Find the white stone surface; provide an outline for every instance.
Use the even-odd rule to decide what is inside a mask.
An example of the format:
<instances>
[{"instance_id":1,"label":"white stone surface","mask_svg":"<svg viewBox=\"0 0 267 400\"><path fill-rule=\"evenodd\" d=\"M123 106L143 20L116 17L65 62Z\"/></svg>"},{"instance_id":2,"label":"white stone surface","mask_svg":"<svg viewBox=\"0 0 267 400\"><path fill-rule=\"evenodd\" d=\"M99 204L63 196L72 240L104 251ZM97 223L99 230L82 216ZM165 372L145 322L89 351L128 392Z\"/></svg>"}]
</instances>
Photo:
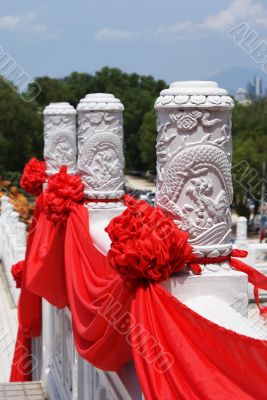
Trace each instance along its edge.
<instances>
[{"instance_id":1,"label":"white stone surface","mask_svg":"<svg viewBox=\"0 0 267 400\"><path fill-rule=\"evenodd\" d=\"M117 208L110 209L112 208L104 209L106 208L98 209L89 209L89 225L90 233L94 242L95 246L98 250L104 254L107 254L110 248L111 241L108 235L105 231L105 229L108 225L111 220L122 213L125 207L121 207ZM103 207L103 202L98 204Z\"/></svg>"},{"instance_id":2,"label":"white stone surface","mask_svg":"<svg viewBox=\"0 0 267 400\"><path fill-rule=\"evenodd\" d=\"M225 302L230 307L244 316L247 316L248 298L248 289L247 276L236 271L229 271L221 269L219 272L215 273L208 271L202 275L190 275L183 273L178 274L167 281L161 284L175 297L186 304L190 304L190 302L200 298L202 296L209 296L209 298L219 299ZM215 315L217 311L215 313L210 315L209 319L213 320L213 315ZM201 308L200 310L199 309L201 315Z\"/></svg>"},{"instance_id":3,"label":"white stone surface","mask_svg":"<svg viewBox=\"0 0 267 400\"><path fill-rule=\"evenodd\" d=\"M233 304L234 307L229 306L229 303L223 300L216 296L205 296L201 295L203 296L196 297L186 301L185 304L199 314L211 320L218 325L226 328L243 335L253 338L263 340L267 340L267 331L266 326L262 325L260 328L259 324L255 324L254 320L247 317L242 316L239 312L235 310L235 304Z\"/></svg>"},{"instance_id":4,"label":"white stone surface","mask_svg":"<svg viewBox=\"0 0 267 400\"><path fill-rule=\"evenodd\" d=\"M9 287L5 277L5 273L0 263L0 382L8 382L9 380L13 355L17 333L18 322L17 321L17 308L15 307Z\"/></svg>"},{"instance_id":5,"label":"white stone surface","mask_svg":"<svg viewBox=\"0 0 267 400\"><path fill-rule=\"evenodd\" d=\"M236 227L236 243L239 244L246 243L247 241L247 228L248 230L247 222L248 222L246 217L244 217L240 216L239 218L238 216Z\"/></svg>"},{"instance_id":6,"label":"white stone surface","mask_svg":"<svg viewBox=\"0 0 267 400\"><path fill-rule=\"evenodd\" d=\"M123 189L124 179L123 170L124 166L123 143L123 129L122 112L124 108L120 101L111 94L96 93L87 95L85 98L81 100L77 108L78 114L78 172L85 186L85 195L90 199L118 199L122 197L124 193Z\"/></svg>"},{"instance_id":7,"label":"white stone surface","mask_svg":"<svg viewBox=\"0 0 267 400\"><path fill-rule=\"evenodd\" d=\"M69 104L64 102L62 103L52 103L44 109L44 157L46 164L46 171L49 176L57 173L62 165L66 165L68 168L68 173L73 174L77 172L77 149L76 126L76 110Z\"/></svg>"},{"instance_id":8,"label":"white stone surface","mask_svg":"<svg viewBox=\"0 0 267 400\"><path fill-rule=\"evenodd\" d=\"M202 82L176 82L168 89L161 91L161 96L156 102L158 139L157 140L157 179L156 204L172 216L176 224L182 229L188 232L189 240L197 256L215 256L228 254L231 249L231 222L230 205L232 201L231 156L231 106L224 104L226 93L224 89L220 89L215 82ZM175 95L174 103L167 101L169 97ZM213 106L209 105L213 97ZM179 96L180 102L175 98ZM184 100L180 99L181 95Z\"/></svg>"},{"instance_id":9,"label":"white stone surface","mask_svg":"<svg viewBox=\"0 0 267 400\"><path fill-rule=\"evenodd\" d=\"M0 257L5 273L6 277L11 293L14 304L17 304L20 290L16 288L16 284L11 273L11 267L19 261L24 260L25 256L26 248L26 236L27 238L26 226L23 222L19 222L19 218L18 213L14 211L13 206L10 202L8 197L3 196L1 199L0 231Z\"/></svg>"},{"instance_id":10,"label":"white stone surface","mask_svg":"<svg viewBox=\"0 0 267 400\"><path fill-rule=\"evenodd\" d=\"M248 254L247 258L243 259L244 262L250 265L260 272L267 276L267 243L255 243L249 240L244 240L240 241L236 241L233 247L246 250ZM249 300L254 300L254 290L253 286L249 282L248 288L249 287L248 294L249 292ZM260 300L267 300L267 291L263 290L259 290Z\"/></svg>"},{"instance_id":11,"label":"white stone surface","mask_svg":"<svg viewBox=\"0 0 267 400\"><path fill-rule=\"evenodd\" d=\"M179 82L175 82L171 84L169 89L162 90L159 97L156 101L155 106L156 110L168 109L172 108L177 109L177 107L188 108L203 108L214 109L218 108L231 109L234 105L232 98L228 95L226 90L219 88L216 82L210 81L181 81Z\"/></svg>"}]
</instances>

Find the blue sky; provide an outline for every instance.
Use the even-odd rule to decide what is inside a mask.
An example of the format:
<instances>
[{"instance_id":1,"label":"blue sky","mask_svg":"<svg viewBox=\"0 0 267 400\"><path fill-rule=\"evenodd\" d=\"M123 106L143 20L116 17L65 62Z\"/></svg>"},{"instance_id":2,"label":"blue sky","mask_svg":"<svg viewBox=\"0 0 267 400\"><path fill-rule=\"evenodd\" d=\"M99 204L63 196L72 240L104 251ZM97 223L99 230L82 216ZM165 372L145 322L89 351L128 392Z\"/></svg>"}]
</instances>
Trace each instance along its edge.
<instances>
[{"instance_id":1,"label":"blue sky","mask_svg":"<svg viewBox=\"0 0 267 400\"><path fill-rule=\"evenodd\" d=\"M243 67L260 68L255 62L227 36L226 31L245 21L256 31L260 39L267 39L267 2L259 0L181 0L99 0L95 1L85 0L1 0L0 23L0 45L8 53L33 77L45 75L56 77L62 77L75 70L92 73L104 66L118 67L125 71L152 75L170 82L175 80L198 79L207 79L226 69L233 67Z\"/></svg>"}]
</instances>

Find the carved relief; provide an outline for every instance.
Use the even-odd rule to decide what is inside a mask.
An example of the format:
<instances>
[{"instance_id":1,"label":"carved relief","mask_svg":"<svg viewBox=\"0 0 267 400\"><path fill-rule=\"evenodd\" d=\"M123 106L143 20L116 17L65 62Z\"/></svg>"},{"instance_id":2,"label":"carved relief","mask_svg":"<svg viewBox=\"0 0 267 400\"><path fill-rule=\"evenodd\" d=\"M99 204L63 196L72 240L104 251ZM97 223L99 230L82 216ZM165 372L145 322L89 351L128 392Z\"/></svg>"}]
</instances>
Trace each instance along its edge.
<instances>
[{"instance_id":1,"label":"carved relief","mask_svg":"<svg viewBox=\"0 0 267 400\"><path fill-rule=\"evenodd\" d=\"M78 170L83 182L85 186L85 193L88 198L98 198L102 199L109 198L120 198L124 194L123 189L124 180L123 169L124 165L123 146L122 111L117 109L108 111L94 110L95 111L87 110L83 102L80 102L83 106L81 110L79 104L78 122L79 126L78 131ZM106 95L108 100L110 95ZM111 100L114 100L113 95Z\"/></svg>"},{"instance_id":2,"label":"carved relief","mask_svg":"<svg viewBox=\"0 0 267 400\"><path fill-rule=\"evenodd\" d=\"M230 112L224 109L199 109L197 104L203 104L200 94L197 99L191 97L191 101L195 102L197 108L189 110L177 107L175 111L165 108L158 110L157 170L158 174L157 183L156 204L173 216L174 220L179 227L189 233L189 241L193 246L196 254L200 256L208 255L212 256L229 253L231 246L231 222L230 205L232 201L231 156L231 121ZM220 100L213 96L209 101L220 104Z\"/></svg>"},{"instance_id":3,"label":"carved relief","mask_svg":"<svg viewBox=\"0 0 267 400\"><path fill-rule=\"evenodd\" d=\"M199 124L202 124L202 126L207 128L212 127L221 122L220 119L209 120L210 115L209 111L204 113L200 111L196 110L191 110L193 111L181 111L177 113L173 113L169 114L169 118L176 123L177 128L178 132L181 131L181 132L190 133L196 130L197 129Z\"/></svg>"},{"instance_id":4,"label":"carved relief","mask_svg":"<svg viewBox=\"0 0 267 400\"><path fill-rule=\"evenodd\" d=\"M196 106L201 106L206 108L211 107L218 105L225 108L231 109L234 105L233 99L229 96L225 95L221 96L191 95L192 96L187 95L183 95L179 94L180 95L162 95L156 100L155 107L156 109L171 108L175 108L180 105L187 108L193 108Z\"/></svg>"},{"instance_id":5,"label":"carved relief","mask_svg":"<svg viewBox=\"0 0 267 400\"><path fill-rule=\"evenodd\" d=\"M46 162L48 176L51 175L59 171L59 170L62 165L67 165L69 173L74 173L77 171L76 160L77 155L76 128L76 122L75 111L72 106L68 105L67 103L63 103L65 107L62 107L61 103L55 103L45 108L44 114L44 138L45 142L44 151L44 158Z\"/></svg>"}]
</instances>

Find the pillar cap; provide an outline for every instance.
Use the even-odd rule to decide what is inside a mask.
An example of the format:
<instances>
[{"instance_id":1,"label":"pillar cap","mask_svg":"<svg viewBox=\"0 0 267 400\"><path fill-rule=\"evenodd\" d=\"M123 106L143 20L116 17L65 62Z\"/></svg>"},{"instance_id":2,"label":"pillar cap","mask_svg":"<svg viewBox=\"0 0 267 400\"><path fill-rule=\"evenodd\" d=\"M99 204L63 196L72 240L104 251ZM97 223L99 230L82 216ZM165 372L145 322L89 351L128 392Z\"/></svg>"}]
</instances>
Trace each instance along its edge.
<instances>
[{"instance_id":1,"label":"pillar cap","mask_svg":"<svg viewBox=\"0 0 267 400\"><path fill-rule=\"evenodd\" d=\"M234 106L234 102L225 89L220 88L216 82L210 81L181 81L172 83L169 88L161 91L160 96L156 101L155 105L155 109L182 108L215 108L232 109Z\"/></svg>"},{"instance_id":2,"label":"pillar cap","mask_svg":"<svg viewBox=\"0 0 267 400\"><path fill-rule=\"evenodd\" d=\"M46 115L75 115L76 113L76 112L75 108L68 103L66 102L58 102L56 103L50 103L44 110L43 114Z\"/></svg>"},{"instance_id":3,"label":"pillar cap","mask_svg":"<svg viewBox=\"0 0 267 400\"><path fill-rule=\"evenodd\" d=\"M114 95L105 93L93 93L92 94L88 94L85 98L81 99L77 107L77 111L79 112L96 111L123 111L124 107L120 100L116 98L115 97Z\"/></svg>"}]
</instances>

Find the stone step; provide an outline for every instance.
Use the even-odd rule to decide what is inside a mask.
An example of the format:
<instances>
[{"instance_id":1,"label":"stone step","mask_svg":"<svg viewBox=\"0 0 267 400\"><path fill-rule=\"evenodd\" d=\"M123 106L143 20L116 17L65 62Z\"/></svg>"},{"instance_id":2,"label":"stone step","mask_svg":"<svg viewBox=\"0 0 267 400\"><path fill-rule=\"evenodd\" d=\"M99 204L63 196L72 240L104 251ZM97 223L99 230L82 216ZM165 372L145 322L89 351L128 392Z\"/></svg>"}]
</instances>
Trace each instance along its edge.
<instances>
[{"instance_id":1,"label":"stone step","mask_svg":"<svg viewBox=\"0 0 267 400\"><path fill-rule=\"evenodd\" d=\"M22 383L0 383L0 400L4 399L9 400L13 399L16 400L47 400L47 397L43 388L42 382L24 382Z\"/></svg>"}]
</instances>

